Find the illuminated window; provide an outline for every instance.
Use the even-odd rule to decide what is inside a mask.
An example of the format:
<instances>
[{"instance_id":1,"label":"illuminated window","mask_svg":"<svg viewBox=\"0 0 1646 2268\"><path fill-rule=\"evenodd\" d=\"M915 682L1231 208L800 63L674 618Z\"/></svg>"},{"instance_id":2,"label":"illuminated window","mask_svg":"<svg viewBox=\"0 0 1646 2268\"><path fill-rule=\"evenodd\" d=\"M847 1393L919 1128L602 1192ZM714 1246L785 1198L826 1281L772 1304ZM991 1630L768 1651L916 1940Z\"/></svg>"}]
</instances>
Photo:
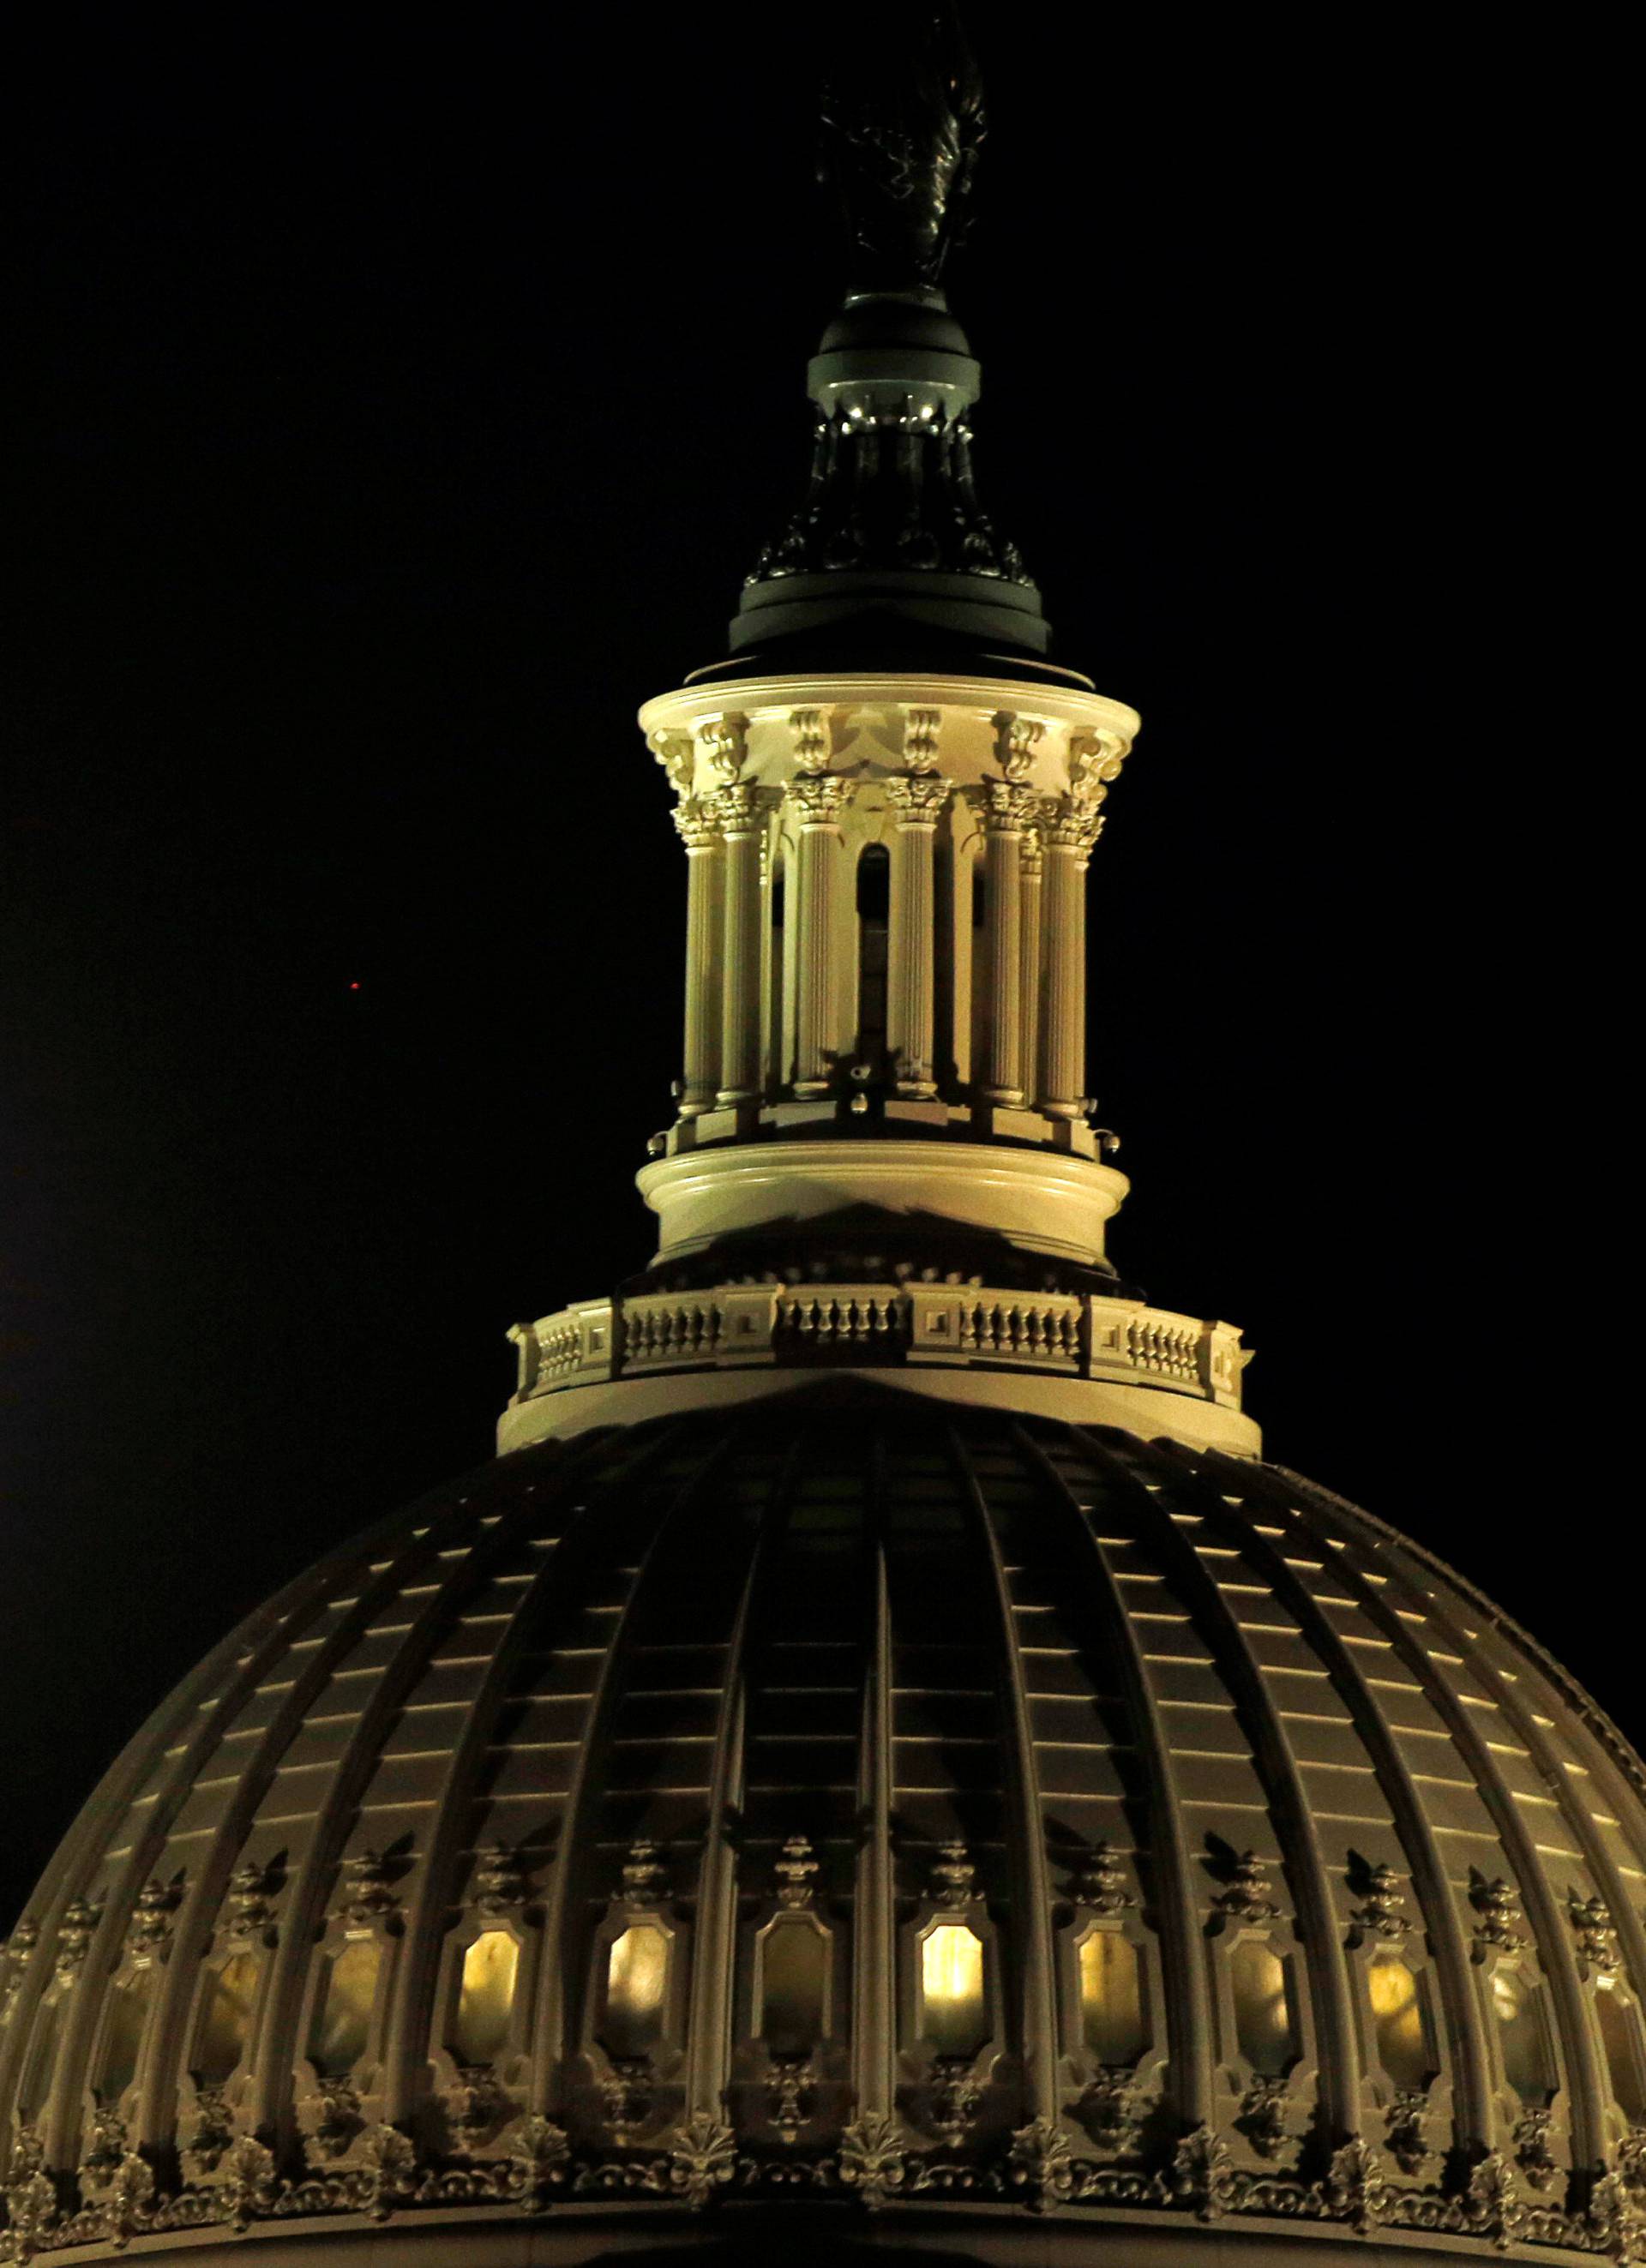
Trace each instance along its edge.
<instances>
[{"instance_id":1,"label":"illuminated window","mask_svg":"<svg viewBox=\"0 0 1646 2268\"><path fill-rule=\"evenodd\" d=\"M324 1962L309 2051L317 2070L325 2076L343 2076L351 2071L366 2050L383 1954L381 1940L372 1938L353 1940Z\"/></svg>"},{"instance_id":2,"label":"illuminated window","mask_svg":"<svg viewBox=\"0 0 1646 2268\"><path fill-rule=\"evenodd\" d=\"M459 2060L467 2066L491 2063L508 2043L518 1977L520 1946L514 1936L504 1929L485 1930L465 1949L453 2046Z\"/></svg>"},{"instance_id":3,"label":"illuminated window","mask_svg":"<svg viewBox=\"0 0 1646 2268\"><path fill-rule=\"evenodd\" d=\"M1374 2021L1378 2060L1389 2079L1399 2088L1418 2088L1426 2085L1436 2067L1430 2045L1425 1995L1421 1979L1402 1961L1392 1956L1375 1960L1368 1974L1368 1991Z\"/></svg>"},{"instance_id":4,"label":"illuminated window","mask_svg":"<svg viewBox=\"0 0 1646 2268\"><path fill-rule=\"evenodd\" d=\"M988 2036L985 1988L984 1947L975 1932L963 1922L943 1922L932 1928L920 1946L921 2035L941 2056L974 2056Z\"/></svg>"},{"instance_id":5,"label":"illuminated window","mask_svg":"<svg viewBox=\"0 0 1646 2268\"><path fill-rule=\"evenodd\" d=\"M1078 1961L1082 2035L1086 2047L1097 2062L1108 2066L1134 2064L1144 2045L1139 1951L1118 1930L1095 1929L1080 1943Z\"/></svg>"},{"instance_id":6,"label":"illuminated window","mask_svg":"<svg viewBox=\"0 0 1646 2268\"><path fill-rule=\"evenodd\" d=\"M1265 1941L1248 1938L1236 1947L1229 1961L1239 2050L1254 2072L1264 2076L1282 2076L1298 2054L1288 1966Z\"/></svg>"},{"instance_id":7,"label":"illuminated window","mask_svg":"<svg viewBox=\"0 0 1646 2268\"><path fill-rule=\"evenodd\" d=\"M825 2033L830 1946L824 1932L812 1921L798 1915L775 1919L760 1938L760 2034L772 2057L790 2058L808 2055Z\"/></svg>"},{"instance_id":8,"label":"illuminated window","mask_svg":"<svg viewBox=\"0 0 1646 2268\"><path fill-rule=\"evenodd\" d=\"M608 1956L605 2007L599 2038L609 2054L620 2059L643 2057L661 2043L663 2036L671 1948L669 1933L656 1922L635 1922L611 1944Z\"/></svg>"},{"instance_id":9,"label":"illuminated window","mask_svg":"<svg viewBox=\"0 0 1646 2268\"><path fill-rule=\"evenodd\" d=\"M115 2103L135 2080L156 1973L151 1968L138 1970L113 1987L108 2002L97 2091L104 2103Z\"/></svg>"},{"instance_id":10,"label":"illuminated window","mask_svg":"<svg viewBox=\"0 0 1646 2268\"><path fill-rule=\"evenodd\" d=\"M1546 2104L1553 2095L1554 2082L1548 2043L1535 1984L1517 1970L1500 1965L1493 1972L1490 1988L1493 2008L1498 2022L1500 2043L1506 2081L1524 2102L1538 2106Z\"/></svg>"},{"instance_id":11,"label":"illuminated window","mask_svg":"<svg viewBox=\"0 0 1646 2268\"><path fill-rule=\"evenodd\" d=\"M1614 2101L1633 2125L1646 2125L1646 2075L1642 2072L1642 2051L1639 2020L1635 2007L1605 1979L1599 1980L1595 1995L1597 2014Z\"/></svg>"},{"instance_id":12,"label":"illuminated window","mask_svg":"<svg viewBox=\"0 0 1646 2268\"><path fill-rule=\"evenodd\" d=\"M209 1975L197 2030L193 2067L198 2083L213 2087L225 2082L238 2067L245 2050L261 1966L261 1955L252 1951L237 1954Z\"/></svg>"}]
</instances>

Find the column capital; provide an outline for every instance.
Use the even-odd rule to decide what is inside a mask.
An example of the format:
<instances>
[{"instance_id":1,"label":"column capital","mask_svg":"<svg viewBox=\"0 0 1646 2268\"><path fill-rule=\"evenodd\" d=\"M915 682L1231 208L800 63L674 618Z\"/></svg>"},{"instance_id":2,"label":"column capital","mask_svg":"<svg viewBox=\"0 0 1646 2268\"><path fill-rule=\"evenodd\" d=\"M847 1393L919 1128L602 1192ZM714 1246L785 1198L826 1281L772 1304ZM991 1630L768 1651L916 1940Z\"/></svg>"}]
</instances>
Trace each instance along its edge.
<instances>
[{"instance_id":1,"label":"column capital","mask_svg":"<svg viewBox=\"0 0 1646 2268\"><path fill-rule=\"evenodd\" d=\"M1020 783L1027 779L1036 750L1046 730L1043 719L1001 709L992 719L995 733L994 755L1008 782Z\"/></svg>"},{"instance_id":2,"label":"column capital","mask_svg":"<svg viewBox=\"0 0 1646 2268\"><path fill-rule=\"evenodd\" d=\"M981 816L985 831L991 835L1022 835L1032 828L1040 814L1041 799L1027 787L1007 781L988 779L970 792L973 805Z\"/></svg>"},{"instance_id":3,"label":"column capital","mask_svg":"<svg viewBox=\"0 0 1646 2268\"><path fill-rule=\"evenodd\" d=\"M1096 809L1083 805L1072 798L1059 799L1052 806L1045 821L1044 835L1048 848L1074 852L1084 863L1103 828L1104 819Z\"/></svg>"},{"instance_id":4,"label":"column capital","mask_svg":"<svg viewBox=\"0 0 1646 2268\"><path fill-rule=\"evenodd\" d=\"M887 799L896 813L897 828L934 828L951 792L951 784L938 773L926 771L904 773L889 777L885 784Z\"/></svg>"},{"instance_id":5,"label":"column capital","mask_svg":"<svg viewBox=\"0 0 1646 2268\"><path fill-rule=\"evenodd\" d=\"M749 836L758 831L768 812L779 799L774 792L743 783L719 788L706 801L723 836L727 838Z\"/></svg>"},{"instance_id":6,"label":"column capital","mask_svg":"<svg viewBox=\"0 0 1646 2268\"><path fill-rule=\"evenodd\" d=\"M787 783L786 799L800 808L802 828L837 827L842 807L851 796L853 784L842 774L802 774Z\"/></svg>"},{"instance_id":7,"label":"column capital","mask_svg":"<svg viewBox=\"0 0 1646 2268\"><path fill-rule=\"evenodd\" d=\"M689 851L712 847L721 840L720 821L714 808L718 798L705 799L686 794L683 798L672 814L675 826Z\"/></svg>"},{"instance_id":8,"label":"column capital","mask_svg":"<svg viewBox=\"0 0 1646 2268\"><path fill-rule=\"evenodd\" d=\"M714 777L726 786L738 780L747 757L748 718L742 711L730 711L701 720L697 729L697 736Z\"/></svg>"}]
</instances>

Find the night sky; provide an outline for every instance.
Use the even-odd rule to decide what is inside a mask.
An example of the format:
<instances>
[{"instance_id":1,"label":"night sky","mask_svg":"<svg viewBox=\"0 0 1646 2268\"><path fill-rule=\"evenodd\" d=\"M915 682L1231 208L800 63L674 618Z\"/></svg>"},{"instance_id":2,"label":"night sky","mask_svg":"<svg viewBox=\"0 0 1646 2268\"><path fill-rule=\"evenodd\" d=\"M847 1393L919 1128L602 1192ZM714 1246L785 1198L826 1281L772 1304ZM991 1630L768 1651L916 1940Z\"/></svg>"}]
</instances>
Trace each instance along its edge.
<instances>
[{"instance_id":1,"label":"night sky","mask_svg":"<svg viewBox=\"0 0 1646 2268\"><path fill-rule=\"evenodd\" d=\"M742 572L801 492L808 446L802 369L842 279L809 189L815 57L773 37L790 11L597 11L557 48L547 15L355 16L298 8L102 15L25 90L25 210L5 257L21 400L9 519L24 586L9 622L0 1163L0 1931L114 1750L225 1627L336 1537L483 1459L513 1372L506 1325L610 1288L653 1248L632 1178L676 1071L684 865L634 708L720 653ZM1637 1332L1611 1342L1574 1278L1615 1235L1590 1006L1609 966L1593 912L1608 821L1566 815L1584 753L1588 651L1560 520L1588 394L1564 327L1580 286L1526 152L1525 91L1550 60L1528 51L1412 52L1380 18L1281 31L1163 10L1127 31L1097 11L974 10L993 115L975 232L951 289L984 365L979 484L1044 587L1061 657L1145 716L1093 868L1093 1079L1134 1186L1112 1248L1157 1301L1239 1322L1259 1352L1246 1385L1273 1454L1408 1528L1495 1593L1638 1733L1633 1513L1614 1476Z\"/></svg>"}]
</instances>

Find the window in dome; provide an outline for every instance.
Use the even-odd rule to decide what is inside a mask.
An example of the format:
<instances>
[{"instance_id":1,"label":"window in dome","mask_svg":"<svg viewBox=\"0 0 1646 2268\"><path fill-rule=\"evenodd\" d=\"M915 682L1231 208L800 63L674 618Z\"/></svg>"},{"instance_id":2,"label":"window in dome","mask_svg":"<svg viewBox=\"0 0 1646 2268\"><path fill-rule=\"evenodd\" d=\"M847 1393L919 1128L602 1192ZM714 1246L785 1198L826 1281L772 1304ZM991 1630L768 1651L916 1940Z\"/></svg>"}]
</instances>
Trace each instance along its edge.
<instances>
[{"instance_id":1,"label":"window in dome","mask_svg":"<svg viewBox=\"0 0 1646 2268\"><path fill-rule=\"evenodd\" d=\"M1140 1953L1118 1929L1092 1929L1077 1948L1082 2034L1086 2048L1100 2065L1117 2066L1134 2065L1145 2046Z\"/></svg>"},{"instance_id":2,"label":"window in dome","mask_svg":"<svg viewBox=\"0 0 1646 2268\"><path fill-rule=\"evenodd\" d=\"M18 2093L18 2109L25 2123L36 2119L44 2108L55 2061L63 2005L62 1996L42 2002L35 2017L34 2033Z\"/></svg>"},{"instance_id":3,"label":"window in dome","mask_svg":"<svg viewBox=\"0 0 1646 2268\"><path fill-rule=\"evenodd\" d=\"M150 1967L137 1970L112 1986L106 2014L97 2088L99 2100L107 2105L117 2102L135 2080L157 1970Z\"/></svg>"},{"instance_id":4,"label":"window in dome","mask_svg":"<svg viewBox=\"0 0 1646 2268\"><path fill-rule=\"evenodd\" d=\"M859 937L859 992L856 1048L860 1062L878 1071L884 1061L887 1042L888 945L889 899L889 858L883 844L867 844L859 858L856 878Z\"/></svg>"},{"instance_id":5,"label":"window in dome","mask_svg":"<svg viewBox=\"0 0 1646 2268\"><path fill-rule=\"evenodd\" d=\"M989 2036L985 1986L985 1948L975 1931L964 1922L943 1921L934 1926L920 1942L921 2036L942 2056L973 2057Z\"/></svg>"},{"instance_id":6,"label":"window in dome","mask_svg":"<svg viewBox=\"0 0 1646 2268\"><path fill-rule=\"evenodd\" d=\"M1642 2069L1642 2044L1638 2014L1633 2004L1605 1977L1598 1981L1594 1999L1613 2097L1619 2108L1634 2126L1646 2125L1646 2073Z\"/></svg>"},{"instance_id":7,"label":"window in dome","mask_svg":"<svg viewBox=\"0 0 1646 2268\"><path fill-rule=\"evenodd\" d=\"M233 2074L245 2051L262 1960L255 1952L244 1952L233 1955L208 1976L197 2029L192 2068L199 2085L221 2086Z\"/></svg>"},{"instance_id":8,"label":"window in dome","mask_svg":"<svg viewBox=\"0 0 1646 2268\"><path fill-rule=\"evenodd\" d=\"M1264 1940L1249 1938L1237 1944L1229 1958L1238 2048L1254 2073L1265 2076L1283 2076L1297 2056L1298 2049L1288 1964Z\"/></svg>"},{"instance_id":9,"label":"window in dome","mask_svg":"<svg viewBox=\"0 0 1646 2268\"><path fill-rule=\"evenodd\" d=\"M380 1938L355 1939L322 1962L321 1984L311 2034L310 2058L322 2076L343 2076L351 2071L367 2047L384 1950Z\"/></svg>"},{"instance_id":10,"label":"window in dome","mask_svg":"<svg viewBox=\"0 0 1646 2268\"><path fill-rule=\"evenodd\" d=\"M826 2034L830 1942L821 1925L806 1916L796 1914L778 1917L759 1936L759 2033L771 2056L782 2059L808 2055Z\"/></svg>"},{"instance_id":11,"label":"window in dome","mask_svg":"<svg viewBox=\"0 0 1646 2268\"><path fill-rule=\"evenodd\" d=\"M1378 2061L1388 2078L1399 2088L1421 2088L1432 2079L1436 2066L1432 2049L1425 1980L1399 1958L1391 1955L1375 1959L1368 1970L1367 1987L1374 2022Z\"/></svg>"},{"instance_id":12,"label":"window in dome","mask_svg":"<svg viewBox=\"0 0 1646 2268\"><path fill-rule=\"evenodd\" d=\"M1490 1981L1490 1998L1497 2023L1505 2080L1523 2102L1539 2107L1549 2102L1554 2088L1554 2078L1538 1986L1517 1969L1500 1963L1494 1970Z\"/></svg>"},{"instance_id":13,"label":"window in dome","mask_svg":"<svg viewBox=\"0 0 1646 2268\"><path fill-rule=\"evenodd\" d=\"M469 2066L492 2063L508 2044L519 1971L520 1944L513 1935L503 1928L483 1931L467 1948L463 1958L453 2046L459 2061Z\"/></svg>"},{"instance_id":14,"label":"window in dome","mask_svg":"<svg viewBox=\"0 0 1646 2268\"><path fill-rule=\"evenodd\" d=\"M672 1948L669 1934L658 1922L638 1921L630 1925L610 1945L607 1958L605 2006L598 2038L609 2055L621 2060L643 2057L658 2046L663 2038Z\"/></svg>"}]
</instances>

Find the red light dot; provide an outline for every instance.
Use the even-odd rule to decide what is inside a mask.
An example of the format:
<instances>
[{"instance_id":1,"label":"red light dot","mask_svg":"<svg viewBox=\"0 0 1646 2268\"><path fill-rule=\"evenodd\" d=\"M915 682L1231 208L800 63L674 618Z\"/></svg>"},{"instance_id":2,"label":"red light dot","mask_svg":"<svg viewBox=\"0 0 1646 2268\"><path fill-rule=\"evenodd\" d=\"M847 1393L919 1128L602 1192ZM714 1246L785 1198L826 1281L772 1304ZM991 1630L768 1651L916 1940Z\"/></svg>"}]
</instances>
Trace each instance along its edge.
<instances>
[{"instance_id":1,"label":"red light dot","mask_svg":"<svg viewBox=\"0 0 1646 2268\"><path fill-rule=\"evenodd\" d=\"M348 989L352 992L358 992L361 988L360 981L355 980L350 983Z\"/></svg>"}]
</instances>

